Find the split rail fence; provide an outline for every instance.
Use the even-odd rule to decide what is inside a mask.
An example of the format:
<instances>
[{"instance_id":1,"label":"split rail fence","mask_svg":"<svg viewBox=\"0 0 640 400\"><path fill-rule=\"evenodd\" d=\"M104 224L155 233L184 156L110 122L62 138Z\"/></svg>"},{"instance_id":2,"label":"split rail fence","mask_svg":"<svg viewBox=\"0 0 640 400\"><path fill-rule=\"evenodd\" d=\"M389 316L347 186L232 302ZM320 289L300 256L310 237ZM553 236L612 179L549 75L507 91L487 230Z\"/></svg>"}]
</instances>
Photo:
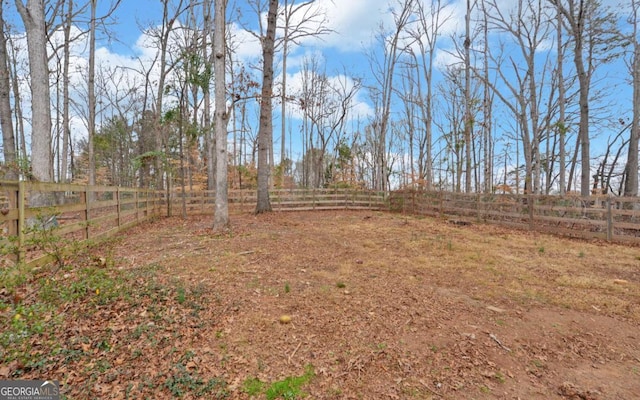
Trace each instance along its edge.
<instances>
[{"instance_id":1,"label":"split rail fence","mask_svg":"<svg viewBox=\"0 0 640 400\"><path fill-rule=\"evenodd\" d=\"M408 190L393 192L389 194L389 206L391 211L447 218L453 222L469 223L475 221L486 222L521 229L531 230L564 236L640 244L640 197L593 196L586 198L575 196L559 197L555 196L498 194L466 194L445 192Z\"/></svg>"},{"instance_id":2,"label":"split rail fence","mask_svg":"<svg viewBox=\"0 0 640 400\"><path fill-rule=\"evenodd\" d=\"M187 192L183 195L180 191L160 191L121 187L21 182L0 182L0 266L10 262L23 261L35 266L50 259L36 242L41 233L51 231L62 241L85 242L106 237L150 219L174 215L214 214L215 192L205 191ZM272 208L276 211L336 210L347 209L388 210L384 193L341 189L283 189L269 191ZM255 209L257 199L255 190L230 190L228 194L230 212L249 212Z\"/></svg>"},{"instance_id":3,"label":"split rail fence","mask_svg":"<svg viewBox=\"0 0 640 400\"><path fill-rule=\"evenodd\" d=\"M408 190L388 193L333 188L329 189L283 189L270 191L270 199L274 211L351 210L384 210L445 218L455 222L484 222L566 236L640 244L640 197L567 197L501 194L469 194ZM119 187L0 181L0 265L21 260L34 266L47 259L42 250L38 250L33 240L39 233L53 227L57 236L75 242L86 242L108 236L150 219L175 215L214 214L215 192L199 191L182 193L178 191L159 191ZM250 212L255 210L256 190L230 190L228 194L230 212Z\"/></svg>"}]
</instances>

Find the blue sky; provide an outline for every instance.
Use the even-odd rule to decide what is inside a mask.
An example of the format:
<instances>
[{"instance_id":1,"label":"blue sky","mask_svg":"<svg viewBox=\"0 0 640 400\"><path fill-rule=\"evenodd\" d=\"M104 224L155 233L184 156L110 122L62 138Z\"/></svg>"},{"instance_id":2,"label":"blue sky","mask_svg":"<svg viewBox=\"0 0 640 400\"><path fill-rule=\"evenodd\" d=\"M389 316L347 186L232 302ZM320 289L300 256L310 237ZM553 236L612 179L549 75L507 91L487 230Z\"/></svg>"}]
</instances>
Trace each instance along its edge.
<instances>
[{"instance_id":1,"label":"blue sky","mask_svg":"<svg viewBox=\"0 0 640 400\"><path fill-rule=\"evenodd\" d=\"M333 79L342 79L346 76L363 79L364 87L355 100L353 118L359 118L364 124L374 111L365 86L375 83L366 53L373 49L379 51L374 36L380 25L389 26L392 22L391 8L398 0L316 0L315 4L326 11L327 26L334 32L319 39L306 39L290 53L288 64L288 86L293 90L299 85L298 74L303 58L315 53L324 63L326 74ZM118 41L99 41L99 61L115 65L135 67L141 63L137 58L145 59L151 56L153 49L145 49L140 46L144 38L143 29L159 23L161 18L161 4L159 0L123 0L115 15L116 24L110 27ZM613 110L612 115L629 116L631 94L626 66L620 60L601 69L599 77L604 80L595 83L608 92L602 102ZM441 30L440 46L436 56L436 78L440 77L439 71L449 64L458 61L454 55L452 37L459 37L462 30L465 0L448 1L447 12L451 17ZM246 2L230 0L228 14L232 23L231 30L239 42L238 57L248 64L257 63L260 55L259 44L235 23L235 7ZM615 132L615 120L610 127L595 135L592 151L594 156L602 152L608 136ZM76 62L80 70L86 63L85 47L79 44ZM257 17L245 11L245 23L249 26L257 26ZM76 118L74 128L76 135L84 135L83 123ZM516 4L516 0L498 0L505 11ZM510 123L507 116L504 121L497 121L496 126L507 130ZM276 111L275 123L279 124L280 117ZM79 84L83 76L79 75L74 78ZM495 116L499 117L507 114L496 111ZM15 22L16 29L20 31L20 22ZM572 68L568 59L567 68ZM607 0L612 4L618 0ZM279 133L279 125L274 130ZM102 7L106 2L100 1ZM275 140L280 141L277 134Z\"/></svg>"}]
</instances>

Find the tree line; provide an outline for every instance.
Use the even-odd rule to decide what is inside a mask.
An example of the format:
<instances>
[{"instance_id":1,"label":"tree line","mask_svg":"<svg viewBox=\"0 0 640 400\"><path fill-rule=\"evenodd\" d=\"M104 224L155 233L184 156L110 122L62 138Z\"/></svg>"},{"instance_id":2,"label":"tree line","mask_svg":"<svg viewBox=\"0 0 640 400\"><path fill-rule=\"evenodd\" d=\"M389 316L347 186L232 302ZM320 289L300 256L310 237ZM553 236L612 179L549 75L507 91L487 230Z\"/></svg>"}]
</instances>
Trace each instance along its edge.
<instances>
[{"instance_id":1,"label":"tree line","mask_svg":"<svg viewBox=\"0 0 640 400\"><path fill-rule=\"evenodd\" d=\"M603 193L633 196L638 194L638 131L640 127L640 47L638 27L639 0L624 0L615 6L598 0L529 0L506 2L495 0L389 0L386 16L361 52L369 71L327 70L326 60L311 51L291 69L287 61L297 50L330 35L340 35L331 26L326 7L337 6L315 0L248 0L237 4L226 0L158 0L157 20L140 23L147 57L120 64L99 61L96 42L118 41L117 17L121 0L98 4L97 0L15 0L0 6L0 127L2 131L3 178L163 188L216 190L217 226L228 225L225 199L227 187L256 188L258 195L258 212L269 210L269 187L359 187L384 191L404 187L474 192L514 191L541 194L578 192L583 196ZM259 61L246 59L241 52L249 39L260 45ZM76 126L87 133L75 141L71 129ZM618 103L609 101L616 90ZM366 103L369 112L358 111Z\"/></svg>"}]
</instances>

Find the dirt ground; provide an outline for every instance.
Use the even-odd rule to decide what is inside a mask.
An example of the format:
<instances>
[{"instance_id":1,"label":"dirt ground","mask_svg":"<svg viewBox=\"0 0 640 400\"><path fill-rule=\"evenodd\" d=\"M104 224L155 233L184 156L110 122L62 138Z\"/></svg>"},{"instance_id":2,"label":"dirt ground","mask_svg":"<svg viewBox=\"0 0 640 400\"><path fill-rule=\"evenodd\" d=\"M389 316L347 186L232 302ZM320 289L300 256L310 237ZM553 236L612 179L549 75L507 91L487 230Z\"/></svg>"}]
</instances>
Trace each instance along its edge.
<instances>
[{"instance_id":1,"label":"dirt ground","mask_svg":"<svg viewBox=\"0 0 640 400\"><path fill-rule=\"evenodd\" d=\"M43 370L62 382L67 398L267 398L264 392L250 392L248 381L268 383L303 374L312 367L315 375L301 389L309 399L640 399L640 248L573 240L489 226L379 212L352 212L342 211L232 215L232 233L218 236L211 231L212 216L164 219L132 229L120 238L95 248L94 258L109 261L114 273L127 274L133 296L107 305L83 304L63 311L69 316L60 337L69 351ZM75 348L81 355L70 356Z\"/></svg>"}]
</instances>

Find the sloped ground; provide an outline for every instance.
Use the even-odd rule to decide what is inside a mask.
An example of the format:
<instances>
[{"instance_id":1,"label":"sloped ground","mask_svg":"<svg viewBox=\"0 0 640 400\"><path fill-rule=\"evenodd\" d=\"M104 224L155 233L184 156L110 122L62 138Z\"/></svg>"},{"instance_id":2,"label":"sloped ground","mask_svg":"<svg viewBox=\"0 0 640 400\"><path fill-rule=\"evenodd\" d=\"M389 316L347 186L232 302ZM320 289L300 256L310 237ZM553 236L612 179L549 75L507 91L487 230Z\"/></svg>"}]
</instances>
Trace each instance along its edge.
<instances>
[{"instance_id":1,"label":"sloped ground","mask_svg":"<svg viewBox=\"0 0 640 400\"><path fill-rule=\"evenodd\" d=\"M462 225L440 220L373 212L311 212L232 216L232 234L218 236L211 231L212 216L167 219L133 229L122 238L96 248L88 261L107 271L111 280L97 281L83 296L60 304L57 312L61 322L50 336L34 337L28 351L41 357L42 362L28 365L18 359L0 368L0 376L59 379L67 398L163 399L186 398L269 398L265 388L288 377L301 376L312 367L315 375L300 389L314 399L640 399L640 248L570 240L476 224ZM81 267L65 273L67 282L81 281ZM260 381L263 387L252 391L250 383ZM292 317L289 323L279 322L283 314ZM281 393L281 398L300 398L293 394Z\"/></svg>"}]
</instances>

